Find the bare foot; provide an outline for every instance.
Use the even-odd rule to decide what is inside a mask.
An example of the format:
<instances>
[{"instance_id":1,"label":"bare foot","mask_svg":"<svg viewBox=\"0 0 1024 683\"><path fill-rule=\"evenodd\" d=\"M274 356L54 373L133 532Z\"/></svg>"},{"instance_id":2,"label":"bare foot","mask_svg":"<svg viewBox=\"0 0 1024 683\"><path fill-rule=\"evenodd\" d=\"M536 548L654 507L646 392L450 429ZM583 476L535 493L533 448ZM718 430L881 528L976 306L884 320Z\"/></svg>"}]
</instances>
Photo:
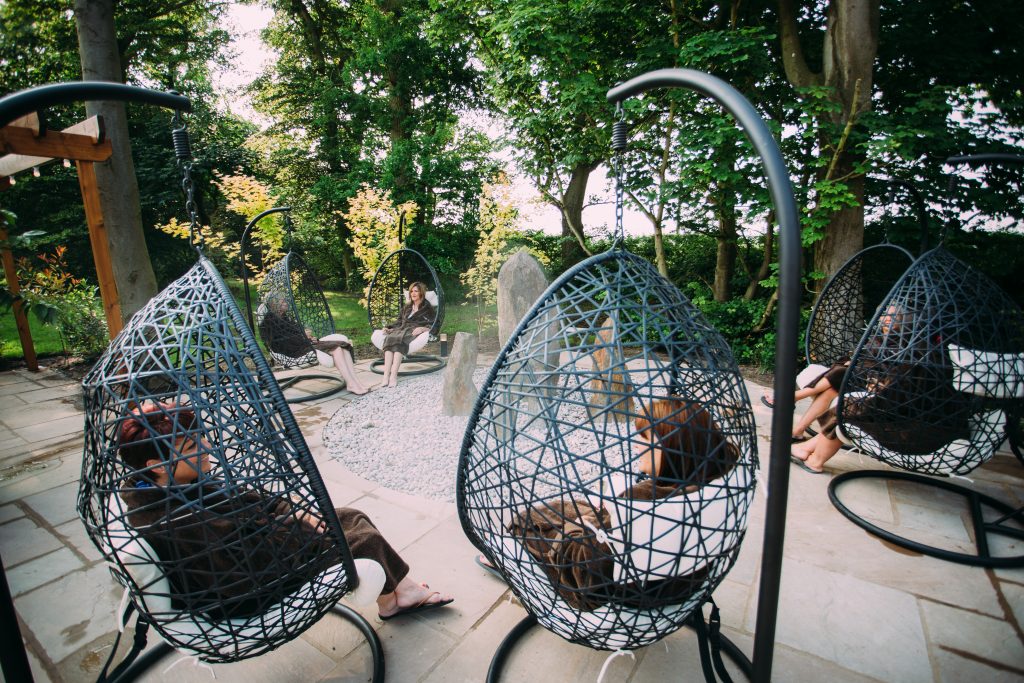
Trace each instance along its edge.
<instances>
[{"instance_id":1,"label":"bare foot","mask_svg":"<svg viewBox=\"0 0 1024 683\"><path fill-rule=\"evenodd\" d=\"M350 385L348 389L349 392L356 395L364 395L370 391L370 389L366 387L362 386L354 386Z\"/></svg>"},{"instance_id":2,"label":"bare foot","mask_svg":"<svg viewBox=\"0 0 1024 683\"><path fill-rule=\"evenodd\" d=\"M810 455L810 452L795 447L791 449L791 456L806 463Z\"/></svg>"},{"instance_id":3,"label":"bare foot","mask_svg":"<svg viewBox=\"0 0 1024 683\"><path fill-rule=\"evenodd\" d=\"M393 377L392 377L386 385L390 388L395 388L397 385L397 378Z\"/></svg>"},{"instance_id":4,"label":"bare foot","mask_svg":"<svg viewBox=\"0 0 1024 683\"><path fill-rule=\"evenodd\" d=\"M431 590L426 583L416 583L405 577L399 584L394 592L380 596L377 601L379 612L379 616L383 619L387 619L405 611L410 611L416 608L426 608L430 606L440 606L451 602L455 599L450 595Z\"/></svg>"}]
</instances>

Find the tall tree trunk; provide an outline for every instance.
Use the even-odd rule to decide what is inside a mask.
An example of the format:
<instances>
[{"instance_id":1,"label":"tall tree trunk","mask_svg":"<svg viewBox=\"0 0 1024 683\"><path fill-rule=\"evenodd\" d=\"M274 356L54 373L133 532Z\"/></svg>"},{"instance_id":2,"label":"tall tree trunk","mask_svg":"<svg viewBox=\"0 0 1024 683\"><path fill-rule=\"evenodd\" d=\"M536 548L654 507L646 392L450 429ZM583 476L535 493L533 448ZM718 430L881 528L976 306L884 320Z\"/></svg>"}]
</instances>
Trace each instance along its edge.
<instances>
[{"instance_id":1,"label":"tall tree trunk","mask_svg":"<svg viewBox=\"0 0 1024 683\"><path fill-rule=\"evenodd\" d=\"M770 211L766 220L766 231L764 239L764 244L762 261L757 273L752 278L743 296L743 301L752 301L756 295L759 288L761 280L767 278L770 273L771 264L774 260L774 211Z\"/></svg>"},{"instance_id":2,"label":"tall tree trunk","mask_svg":"<svg viewBox=\"0 0 1024 683\"><path fill-rule=\"evenodd\" d=\"M95 165L103 216L113 257L113 270L122 316L125 321L157 293L157 286L143 231L138 186L132 158L125 107L122 102L89 102L86 106L87 115L102 115L113 152L110 160ZM122 82L122 72L114 23L114 0L74 0L74 13L79 43L83 80Z\"/></svg>"},{"instance_id":3,"label":"tall tree trunk","mask_svg":"<svg viewBox=\"0 0 1024 683\"><path fill-rule=\"evenodd\" d=\"M719 228L716 236L717 244L715 275L713 287L713 297L716 302L724 302L730 299L730 286L735 266L737 251L737 225L735 212L730 206L719 206Z\"/></svg>"},{"instance_id":4,"label":"tall tree trunk","mask_svg":"<svg viewBox=\"0 0 1024 683\"><path fill-rule=\"evenodd\" d=\"M406 85L407 75L402 73L401 64L403 56L393 47L391 51L385 55L385 77L388 84L388 109L390 117L390 128L389 133L391 145L390 160L392 172L393 197L396 204L415 199L413 186L414 182L412 163L406 143L409 137L408 124L411 114L411 105ZM382 10L390 16L395 36L400 35L402 15L402 0L385 0L381 6Z\"/></svg>"},{"instance_id":5,"label":"tall tree trunk","mask_svg":"<svg viewBox=\"0 0 1024 683\"><path fill-rule=\"evenodd\" d=\"M823 70L819 74L810 70L805 60L800 40L795 0L778 0L780 29L784 67L788 80L796 87L823 85L832 86L832 99L839 105L830 122L844 129L844 141L857 118L871 107L873 63L877 53L879 26L879 0L829 0L822 56ZM863 207L864 183L862 176L852 174L859 160L855 145L840 144L836 157L830 165L829 178L843 179L858 202L858 206L837 211L831 218L823 239L815 245L814 269L831 276L851 256L863 246L864 211ZM837 140L823 136L821 149L836 148Z\"/></svg>"},{"instance_id":6,"label":"tall tree trunk","mask_svg":"<svg viewBox=\"0 0 1024 683\"><path fill-rule=\"evenodd\" d=\"M567 267L577 262L590 253L586 248L583 227L582 213L586 195L586 190L589 177L595 167L591 164L579 164L572 170L569 183L565 190L560 202L562 233L562 251L563 267Z\"/></svg>"}]
</instances>

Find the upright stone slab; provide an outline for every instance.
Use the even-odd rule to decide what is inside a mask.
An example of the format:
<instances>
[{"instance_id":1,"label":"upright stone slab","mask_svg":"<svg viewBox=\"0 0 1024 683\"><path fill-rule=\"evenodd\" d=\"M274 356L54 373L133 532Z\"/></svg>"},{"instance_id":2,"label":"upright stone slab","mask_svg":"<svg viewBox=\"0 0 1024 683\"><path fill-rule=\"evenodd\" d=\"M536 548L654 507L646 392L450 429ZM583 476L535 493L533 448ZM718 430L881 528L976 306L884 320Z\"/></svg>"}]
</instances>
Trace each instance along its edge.
<instances>
[{"instance_id":1,"label":"upright stone slab","mask_svg":"<svg viewBox=\"0 0 1024 683\"><path fill-rule=\"evenodd\" d=\"M549 284L541 266L536 259L525 250L520 250L505 262L499 271L497 291L498 329L499 346L504 347L516 327L535 302L546 289Z\"/></svg>"},{"instance_id":2,"label":"upright stone slab","mask_svg":"<svg viewBox=\"0 0 1024 683\"><path fill-rule=\"evenodd\" d=\"M442 414L446 416L457 416L470 415L477 399L478 391L473 382L472 377L476 364L478 350L476 337L470 333L458 332L455 336L453 346L443 374L442 405Z\"/></svg>"}]
</instances>

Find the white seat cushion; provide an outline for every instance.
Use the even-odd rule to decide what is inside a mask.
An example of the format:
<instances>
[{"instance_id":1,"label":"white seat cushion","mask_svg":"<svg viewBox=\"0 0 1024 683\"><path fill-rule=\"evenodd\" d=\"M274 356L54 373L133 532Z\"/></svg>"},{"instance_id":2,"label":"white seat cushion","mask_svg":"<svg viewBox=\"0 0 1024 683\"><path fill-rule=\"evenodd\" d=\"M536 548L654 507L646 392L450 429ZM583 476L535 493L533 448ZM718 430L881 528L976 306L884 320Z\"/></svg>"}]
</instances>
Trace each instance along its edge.
<instances>
[{"instance_id":1,"label":"white seat cushion","mask_svg":"<svg viewBox=\"0 0 1024 683\"><path fill-rule=\"evenodd\" d=\"M811 364L799 373L796 378L796 389L804 388L811 382L826 372L829 368L819 364Z\"/></svg>"},{"instance_id":2,"label":"white seat cushion","mask_svg":"<svg viewBox=\"0 0 1024 683\"><path fill-rule=\"evenodd\" d=\"M333 357L329 354L316 350L316 356L319 364L328 368L333 368L335 365ZM335 341L350 342L349 338L345 335L336 333L320 337L320 341Z\"/></svg>"},{"instance_id":3,"label":"white seat cushion","mask_svg":"<svg viewBox=\"0 0 1024 683\"><path fill-rule=\"evenodd\" d=\"M622 478L610 480L608 497L602 497L603 504L610 516L610 528L606 535L614 552L622 562L616 562L613 571L614 581L635 581L658 580L691 574L732 551L742 538L743 521L753 493L748 468L737 465L723 477L706 484L694 492L650 501L617 497L628 487Z\"/></svg>"},{"instance_id":4,"label":"white seat cushion","mask_svg":"<svg viewBox=\"0 0 1024 683\"><path fill-rule=\"evenodd\" d=\"M429 339L429 331L417 336L410 341L409 348L409 354L415 353L425 347ZM383 330L379 329L373 332L371 336L371 341L378 349L382 349L385 338L385 334Z\"/></svg>"},{"instance_id":5,"label":"white seat cushion","mask_svg":"<svg viewBox=\"0 0 1024 683\"><path fill-rule=\"evenodd\" d=\"M949 356L954 369L953 385L956 390L977 395L1000 399L1013 398L1024 398L1024 354L1003 354L970 349L953 344L948 344Z\"/></svg>"}]
</instances>

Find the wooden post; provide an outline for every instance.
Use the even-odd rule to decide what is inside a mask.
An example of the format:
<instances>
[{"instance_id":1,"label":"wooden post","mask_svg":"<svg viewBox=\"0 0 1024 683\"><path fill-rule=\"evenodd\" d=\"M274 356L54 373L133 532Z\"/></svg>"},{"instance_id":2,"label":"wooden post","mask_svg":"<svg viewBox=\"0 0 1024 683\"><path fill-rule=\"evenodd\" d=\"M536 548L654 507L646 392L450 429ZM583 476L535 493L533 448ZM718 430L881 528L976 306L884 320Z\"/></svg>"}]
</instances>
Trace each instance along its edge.
<instances>
[{"instance_id":1,"label":"wooden post","mask_svg":"<svg viewBox=\"0 0 1024 683\"><path fill-rule=\"evenodd\" d=\"M12 253L5 245L2 249L2 262L8 284L8 288L14 298L13 309L17 328L27 367L30 371L37 372L39 368L34 346L23 303L19 296L20 289ZM6 244L8 237L6 229L0 221L0 242Z\"/></svg>"},{"instance_id":2,"label":"wooden post","mask_svg":"<svg viewBox=\"0 0 1024 683\"><path fill-rule=\"evenodd\" d=\"M112 268L112 264L106 227L104 222L93 161L76 161L81 191L97 273L101 297L111 339L117 335L123 327L118 294Z\"/></svg>"}]
</instances>

